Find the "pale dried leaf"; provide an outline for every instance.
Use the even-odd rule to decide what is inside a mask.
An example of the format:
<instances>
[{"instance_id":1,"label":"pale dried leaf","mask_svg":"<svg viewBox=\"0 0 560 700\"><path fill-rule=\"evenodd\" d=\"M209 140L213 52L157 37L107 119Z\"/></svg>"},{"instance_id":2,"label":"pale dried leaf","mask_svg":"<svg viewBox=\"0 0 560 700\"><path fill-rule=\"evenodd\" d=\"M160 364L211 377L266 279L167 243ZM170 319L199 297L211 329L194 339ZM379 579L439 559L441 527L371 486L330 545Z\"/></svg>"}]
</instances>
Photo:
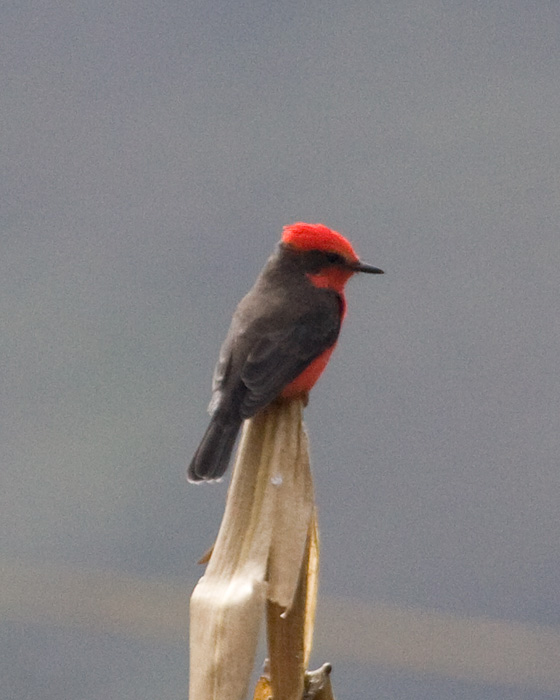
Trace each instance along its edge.
<instances>
[{"instance_id":1,"label":"pale dried leaf","mask_svg":"<svg viewBox=\"0 0 560 700\"><path fill-rule=\"evenodd\" d=\"M319 535L317 517L315 509L312 514L312 519L310 525L308 544L308 549L306 558L307 570L306 577L307 581L306 586L306 591L303 646L304 660L304 668L307 669L309 662L312 648L315 619L318 596L319 568Z\"/></svg>"},{"instance_id":2,"label":"pale dried leaf","mask_svg":"<svg viewBox=\"0 0 560 700\"><path fill-rule=\"evenodd\" d=\"M292 606L287 611L269 599L267 609L267 625L269 656L269 668L274 698L285 700L301 700L304 690L304 679L311 649L317 593L318 544L316 519L314 514L309 526L304 559L302 563L298 585Z\"/></svg>"},{"instance_id":3,"label":"pale dried leaf","mask_svg":"<svg viewBox=\"0 0 560 700\"><path fill-rule=\"evenodd\" d=\"M245 695L252 668L260 623L265 607L265 600L271 592L281 604L281 612L292 605L302 564L313 506L313 495L310 478L307 442L302 423L302 402L298 400L276 402L245 424L226 505L223 521L205 574L198 583L191 599L191 647L190 700L241 700Z\"/></svg>"}]
</instances>

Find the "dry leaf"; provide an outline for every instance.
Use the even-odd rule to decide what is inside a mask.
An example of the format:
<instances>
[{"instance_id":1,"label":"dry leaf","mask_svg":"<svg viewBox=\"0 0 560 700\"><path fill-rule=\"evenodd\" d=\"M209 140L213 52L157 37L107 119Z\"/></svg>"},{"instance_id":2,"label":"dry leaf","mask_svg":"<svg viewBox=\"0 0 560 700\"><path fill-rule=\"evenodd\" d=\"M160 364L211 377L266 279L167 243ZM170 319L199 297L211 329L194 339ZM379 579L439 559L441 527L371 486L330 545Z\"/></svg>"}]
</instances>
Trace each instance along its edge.
<instances>
[{"instance_id":1,"label":"dry leaf","mask_svg":"<svg viewBox=\"0 0 560 700\"><path fill-rule=\"evenodd\" d=\"M304 678L310 654L317 594L318 545L316 521L314 516L309 526L304 559L302 563L298 585L292 607L287 611L276 603L269 600L267 608L267 624L270 674L273 697L283 700L301 700L304 689Z\"/></svg>"},{"instance_id":2,"label":"dry leaf","mask_svg":"<svg viewBox=\"0 0 560 700\"><path fill-rule=\"evenodd\" d=\"M271 597L283 612L291 608L297 589L306 548L311 552L310 522L313 511L313 493L309 465L307 438L303 426L301 400L276 401L252 419L245 423L222 523L206 572L197 585L191 598L190 681L190 700L242 700L245 696L253 664L259 629L267 598Z\"/></svg>"}]
</instances>

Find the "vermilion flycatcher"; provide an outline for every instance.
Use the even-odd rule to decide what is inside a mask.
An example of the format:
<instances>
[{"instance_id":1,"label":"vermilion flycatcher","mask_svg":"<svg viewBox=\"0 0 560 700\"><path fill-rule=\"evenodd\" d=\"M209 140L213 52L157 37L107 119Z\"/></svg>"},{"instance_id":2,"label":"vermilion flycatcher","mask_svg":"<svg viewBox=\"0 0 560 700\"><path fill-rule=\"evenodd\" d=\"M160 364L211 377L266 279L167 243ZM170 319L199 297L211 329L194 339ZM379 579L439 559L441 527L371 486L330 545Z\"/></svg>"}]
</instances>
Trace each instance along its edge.
<instances>
[{"instance_id":1,"label":"vermilion flycatcher","mask_svg":"<svg viewBox=\"0 0 560 700\"><path fill-rule=\"evenodd\" d=\"M211 422L188 468L188 479L193 482L218 479L226 471L234 444L242 422L255 414L279 396L288 398L307 393L313 386L325 368L336 344L346 309L344 286L353 274L359 272L382 274L382 270L361 262L349 242L341 234L322 225L298 222L284 228L282 238L274 254L270 257L255 284L236 309L214 373L212 398L209 408Z\"/></svg>"}]
</instances>

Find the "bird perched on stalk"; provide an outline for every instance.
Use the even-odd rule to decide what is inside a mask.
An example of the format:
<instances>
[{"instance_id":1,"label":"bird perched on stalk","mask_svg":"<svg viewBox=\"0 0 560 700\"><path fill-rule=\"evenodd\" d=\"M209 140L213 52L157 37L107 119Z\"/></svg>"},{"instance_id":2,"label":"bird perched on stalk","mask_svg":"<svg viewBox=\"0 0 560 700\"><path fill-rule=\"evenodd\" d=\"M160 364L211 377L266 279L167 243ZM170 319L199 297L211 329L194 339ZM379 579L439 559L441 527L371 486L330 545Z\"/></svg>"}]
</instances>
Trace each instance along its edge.
<instances>
[{"instance_id":1,"label":"bird perched on stalk","mask_svg":"<svg viewBox=\"0 0 560 700\"><path fill-rule=\"evenodd\" d=\"M190 482L218 480L226 471L237 435L243 421L254 415L278 397L288 398L307 394L324 370L335 347L346 310L344 287L349 278L357 272L383 274L382 270L360 261L349 241L339 233L323 225L298 222L284 228L280 243L260 274L254 286L242 300L234 313L229 331L223 344L213 378L213 394L209 409L211 416L210 424L189 466L187 476Z\"/></svg>"}]
</instances>

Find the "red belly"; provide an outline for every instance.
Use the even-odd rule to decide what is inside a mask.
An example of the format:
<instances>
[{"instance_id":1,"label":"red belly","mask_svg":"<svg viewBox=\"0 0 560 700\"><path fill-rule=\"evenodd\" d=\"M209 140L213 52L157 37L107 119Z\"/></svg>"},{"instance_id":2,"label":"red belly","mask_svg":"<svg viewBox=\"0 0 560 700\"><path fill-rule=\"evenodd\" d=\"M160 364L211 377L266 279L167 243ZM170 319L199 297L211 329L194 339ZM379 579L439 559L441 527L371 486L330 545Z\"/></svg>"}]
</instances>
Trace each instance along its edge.
<instances>
[{"instance_id":1,"label":"red belly","mask_svg":"<svg viewBox=\"0 0 560 700\"><path fill-rule=\"evenodd\" d=\"M309 391L313 387L325 368L335 347L334 345L325 351L314 360L310 364L299 376L284 388L280 395L281 397L290 398Z\"/></svg>"}]
</instances>

